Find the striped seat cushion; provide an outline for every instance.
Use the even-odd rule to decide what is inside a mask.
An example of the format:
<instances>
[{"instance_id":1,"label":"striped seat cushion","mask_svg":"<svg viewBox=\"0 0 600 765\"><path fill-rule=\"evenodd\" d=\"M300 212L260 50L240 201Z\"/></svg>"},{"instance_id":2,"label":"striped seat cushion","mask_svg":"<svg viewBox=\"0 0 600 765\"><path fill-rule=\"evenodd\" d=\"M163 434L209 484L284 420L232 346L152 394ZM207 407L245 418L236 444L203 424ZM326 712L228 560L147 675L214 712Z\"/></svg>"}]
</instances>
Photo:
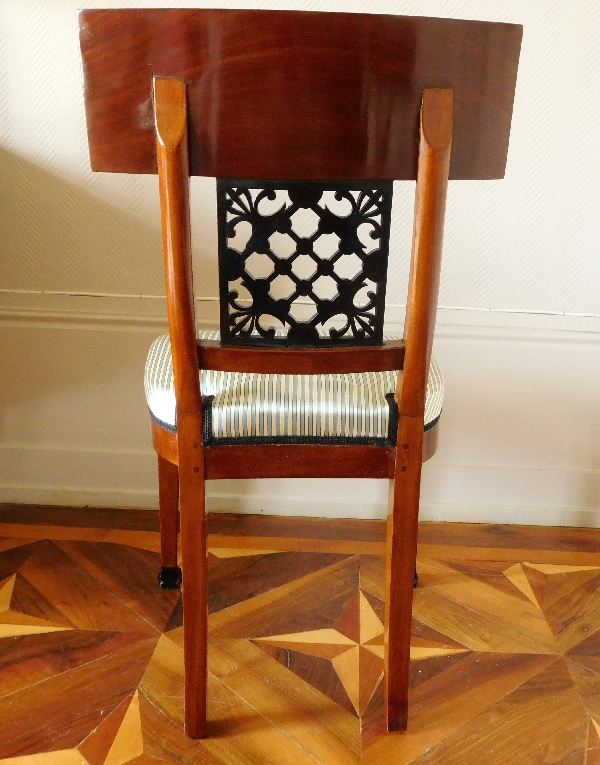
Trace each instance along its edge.
<instances>
[{"instance_id":1,"label":"striped seat cushion","mask_svg":"<svg viewBox=\"0 0 600 765\"><path fill-rule=\"evenodd\" d=\"M395 444L398 415L394 395L398 371L316 375L272 375L202 370L200 374L201 390L204 402L204 427L203 440L207 444L266 443L306 443L391 445ZM147 402L153 419L164 428L176 433L174 383L170 342L167 334L155 339L150 349L145 370L145 389ZM432 359L427 388L425 429L432 427L440 416L443 397L443 378L437 363ZM198 338L219 340L219 332L199 332Z\"/></svg>"}]
</instances>

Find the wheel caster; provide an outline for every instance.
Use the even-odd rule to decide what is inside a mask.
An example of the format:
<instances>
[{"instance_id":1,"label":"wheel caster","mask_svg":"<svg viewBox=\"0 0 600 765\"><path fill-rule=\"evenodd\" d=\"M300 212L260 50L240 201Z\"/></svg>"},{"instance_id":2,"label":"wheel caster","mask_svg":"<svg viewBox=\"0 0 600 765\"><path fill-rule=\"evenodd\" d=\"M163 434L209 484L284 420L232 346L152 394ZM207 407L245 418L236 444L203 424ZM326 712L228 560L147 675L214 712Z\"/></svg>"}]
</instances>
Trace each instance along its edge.
<instances>
[{"instance_id":1,"label":"wheel caster","mask_svg":"<svg viewBox=\"0 0 600 765\"><path fill-rule=\"evenodd\" d=\"M419 579L417 571L415 569L414 576L414 588L416 588L418 584Z\"/></svg>"}]
</instances>

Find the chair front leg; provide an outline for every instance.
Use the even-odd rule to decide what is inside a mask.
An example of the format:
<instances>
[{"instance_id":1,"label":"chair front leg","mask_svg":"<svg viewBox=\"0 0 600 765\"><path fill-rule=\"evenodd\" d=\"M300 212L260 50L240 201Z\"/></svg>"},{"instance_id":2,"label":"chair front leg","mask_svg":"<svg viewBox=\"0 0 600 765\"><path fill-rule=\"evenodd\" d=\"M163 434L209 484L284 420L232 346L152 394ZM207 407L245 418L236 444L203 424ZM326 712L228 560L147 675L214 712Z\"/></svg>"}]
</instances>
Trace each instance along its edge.
<instances>
[{"instance_id":1,"label":"chair front leg","mask_svg":"<svg viewBox=\"0 0 600 765\"><path fill-rule=\"evenodd\" d=\"M387 533L386 568L385 680L385 709L387 729L391 731L405 730L407 726L411 627L413 594L415 578L423 434L423 419L416 417L402 417L399 425L395 477L391 483Z\"/></svg>"},{"instance_id":2,"label":"chair front leg","mask_svg":"<svg viewBox=\"0 0 600 765\"><path fill-rule=\"evenodd\" d=\"M179 519L179 471L176 465L158 455L159 503L161 554L161 569L159 575L159 584L162 589L178 589L181 584L181 570L178 565L177 554L177 543Z\"/></svg>"}]
</instances>

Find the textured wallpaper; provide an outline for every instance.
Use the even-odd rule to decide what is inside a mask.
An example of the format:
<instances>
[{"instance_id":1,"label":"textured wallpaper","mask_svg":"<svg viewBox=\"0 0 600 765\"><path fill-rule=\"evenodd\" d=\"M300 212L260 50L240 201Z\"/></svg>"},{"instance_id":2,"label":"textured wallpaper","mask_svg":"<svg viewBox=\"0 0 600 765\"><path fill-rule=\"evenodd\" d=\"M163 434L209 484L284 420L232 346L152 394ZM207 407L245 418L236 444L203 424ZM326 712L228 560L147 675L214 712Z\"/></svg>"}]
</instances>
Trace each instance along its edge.
<instances>
[{"instance_id":1,"label":"textured wallpaper","mask_svg":"<svg viewBox=\"0 0 600 765\"><path fill-rule=\"evenodd\" d=\"M595 0L470 0L335 0L249 3L238 0L229 6L428 15L523 23L524 36L506 178L502 181L451 183L449 197L440 305L600 315L600 143L597 136L600 113L600 4ZM160 7L199 6L199 2L76 0L0 0L0 290L127 295L159 295L164 293L156 177L91 174L88 162L76 17L76 7ZM214 180L194 178L192 184L196 293L204 298L217 296ZM414 189L413 183L400 183L395 188L388 304L401 305L405 300Z\"/></svg>"}]
</instances>

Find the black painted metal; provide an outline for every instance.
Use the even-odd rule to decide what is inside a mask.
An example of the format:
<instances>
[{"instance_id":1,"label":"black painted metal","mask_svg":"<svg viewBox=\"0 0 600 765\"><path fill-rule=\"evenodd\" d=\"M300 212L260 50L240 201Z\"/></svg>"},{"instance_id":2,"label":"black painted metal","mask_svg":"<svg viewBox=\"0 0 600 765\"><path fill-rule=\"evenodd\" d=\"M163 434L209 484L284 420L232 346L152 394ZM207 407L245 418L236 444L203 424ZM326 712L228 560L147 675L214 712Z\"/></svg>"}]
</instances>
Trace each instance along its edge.
<instances>
[{"instance_id":1,"label":"black painted metal","mask_svg":"<svg viewBox=\"0 0 600 765\"><path fill-rule=\"evenodd\" d=\"M217 179L217 189L222 343L267 346L304 346L376 345L382 343L392 195L392 181L328 183L308 181L284 181Z\"/></svg>"}]
</instances>

